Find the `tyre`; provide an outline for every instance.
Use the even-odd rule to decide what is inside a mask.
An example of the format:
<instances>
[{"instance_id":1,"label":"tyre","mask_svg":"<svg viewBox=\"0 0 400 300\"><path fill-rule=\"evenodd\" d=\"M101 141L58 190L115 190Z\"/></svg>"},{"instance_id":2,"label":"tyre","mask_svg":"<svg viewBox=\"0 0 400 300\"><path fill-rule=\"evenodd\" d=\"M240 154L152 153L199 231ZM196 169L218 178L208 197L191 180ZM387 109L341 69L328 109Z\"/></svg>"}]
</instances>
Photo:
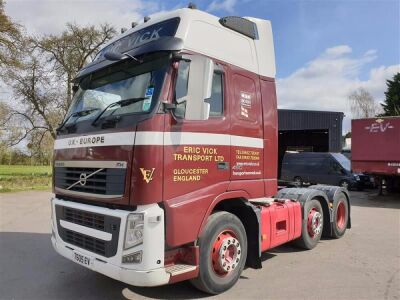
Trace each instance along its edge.
<instances>
[{"instance_id":1,"label":"tyre","mask_svg":"<svg viewBox=\"0 0 400 300\"><path fill-rule=\"evenodd\" d=\"M318 243L321 237L323 230L323 225L324 219L322 207L319 201L315 199L305 202L303 209L305 217L303 218L302 225L302 234L300 238L294 241L295 245L301 248L306 249L313 249Z\"/></svg>"},{"instance_id":2,"label":"tyre","mask_svg":"<svg viewBox=\"0 0 400 300\"><path fill-rule=\"evenodd\" d=\"M302 187L303 183L302 178L298 176L294 177L294 183L296 187Z\"/></svg>"},{"instance_id":3,"label":"tyre","mask_svg":"<svg viewBox=\"0 0 400 300\"><path fill-rule=\"evenodd\" d=\"M348 221L349 217L349 208L346 196L341 192L338 197L334 200L333 205L333 214L332 235L330 235L334 238L339 238L343 236L347 228Z\"/></svg>"},{"instance_id":4,"label":"tyre","mask_svg":"<svg viewBox=\"0 0 400 300\"><path fill-rule=\"evenodd\" d=\"M341 182L340 180L339 186L346 189L349 189L350 184L349 183L347 180L342 180Z\"/></svg>"},{"instance_id":5,"label":"tyre","mask_svg":"<svg viewBox=\"0 0 400 300\"><path fill-rule=\"evenodd\" d=\"M231 288L238 280L245 265L247 254L247 238L245 228L239 219L233 214L226 212L216 212L209 217L204 229L199 238L200 257L199 276L195 279L191 280L192 284L198 289L209 294L219 294Z\"/></svg>"}]
</instances>

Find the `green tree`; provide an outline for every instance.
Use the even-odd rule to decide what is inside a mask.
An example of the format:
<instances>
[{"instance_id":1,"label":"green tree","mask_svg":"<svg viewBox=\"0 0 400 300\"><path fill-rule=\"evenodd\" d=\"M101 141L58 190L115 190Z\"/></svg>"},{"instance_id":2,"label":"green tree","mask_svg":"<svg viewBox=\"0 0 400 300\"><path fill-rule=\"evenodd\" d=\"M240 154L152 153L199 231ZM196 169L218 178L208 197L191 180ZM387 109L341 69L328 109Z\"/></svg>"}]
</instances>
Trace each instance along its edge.
<instances>
[{"instance_id":1,"label":"green tree","mask_svg":"<svg viewBox=\"0 0 400 300\"><path fill-rule=\"evenodd\" d=\"M60 79L64 80L66 89L66 109L70 105L72 98L72 81L78 72L88 61L92 60L100 49L102 45L110 39L116 34L116 30L111 26L107 24L102 24L97 27L93 26L79 27L81 26L67 22L66 29L59 35L49 35L39 39L32 39L33 43L40 49Z\"/></svg>"},{"instance_id":2,"label":"green tree","mask_svg":"<svg viewBox=\"0 0 400 300\"><path fill-rule=\"evenodd\" d=\"M392 80L387 80L387 90L385 93L386 98L384 102L381 105L384 111L384 113L380 116L400 116L400 73L398 73L394 75Z\"/></svg>"},{"instance_id":3,"label":"green tree","mask_svg":"<svg viewBox=\"0 0 400 300\"><path fill-rule=\"evenodd\" d=\"M92 26L81 27L77 25L67 24L66 30L59 35L50 35L36 38L30 37L25 37L24 48L20 50L26 53L21 56L20 67L8 66L2 78L12 90L13 102L13 107L8 117L0 121L0 126L8 126L9 131L14 130L9 136L9 145L15 145L26 139L33 143L39 143L32 148L39 149L48 138L52 140L56 138L55 129L64 117L71 102L72 96L71 88L73 80L80 68L91 60L105 42L111 38L116 31L108 25Z\"/></svg>"},{"instance_id":4,"label":"green tree","mask_svg":"<svg viewBox=\"0 0 400 300\"><path fill-rule=\"evenodd\" d=\"M19 47L19 43L21 40L22 35L20 29L21 29L19 25L12 22L10 18L5 14L4 7L5 2L2 0L0 0L0 67L11 65L18 66L18 62L17 55Z\"/></svg>"}]
</instances>

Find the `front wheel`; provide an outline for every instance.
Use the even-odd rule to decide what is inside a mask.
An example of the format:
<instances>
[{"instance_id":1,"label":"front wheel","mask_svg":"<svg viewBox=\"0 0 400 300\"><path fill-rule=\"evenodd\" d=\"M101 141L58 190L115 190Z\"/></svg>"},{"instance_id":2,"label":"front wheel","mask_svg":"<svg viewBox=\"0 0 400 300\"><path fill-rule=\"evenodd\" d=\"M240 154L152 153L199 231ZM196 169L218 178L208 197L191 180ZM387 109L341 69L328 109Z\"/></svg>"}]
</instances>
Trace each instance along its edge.
<instances>
[{"instance_id":1,"label":"front wheel","mask_svg":"<svg viewBox=\"0 0 400 300\"><path fill-rule=\"evenodd\" d=\"M196 288L210 294L219 294L231 288L238 280L245 265L247 254L247 238L244 226L236 216L227 212L216 212L209 217L206 225L202 233L199 238L200 256L199 276L191 281Z\"/></svg>"}]
</instances>

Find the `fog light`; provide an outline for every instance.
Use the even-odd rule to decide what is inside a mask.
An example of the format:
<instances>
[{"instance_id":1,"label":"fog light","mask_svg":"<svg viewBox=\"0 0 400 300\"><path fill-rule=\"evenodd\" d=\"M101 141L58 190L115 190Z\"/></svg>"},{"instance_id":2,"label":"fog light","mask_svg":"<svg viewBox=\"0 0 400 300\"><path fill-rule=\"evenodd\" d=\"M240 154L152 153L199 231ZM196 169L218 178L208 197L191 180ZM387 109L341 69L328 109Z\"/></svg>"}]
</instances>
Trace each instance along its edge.
<instances>
[{"instance_id":1,"label":"fog light","mask_svg":"<svg viewBox=\"0 0 400 300\"><path fill-rule=\"evenodd\" d=\"M122 263L141 263L142 259L142 251L140 251L127 255L123 256L122 259Z\"/></svg>"}]
</instances>

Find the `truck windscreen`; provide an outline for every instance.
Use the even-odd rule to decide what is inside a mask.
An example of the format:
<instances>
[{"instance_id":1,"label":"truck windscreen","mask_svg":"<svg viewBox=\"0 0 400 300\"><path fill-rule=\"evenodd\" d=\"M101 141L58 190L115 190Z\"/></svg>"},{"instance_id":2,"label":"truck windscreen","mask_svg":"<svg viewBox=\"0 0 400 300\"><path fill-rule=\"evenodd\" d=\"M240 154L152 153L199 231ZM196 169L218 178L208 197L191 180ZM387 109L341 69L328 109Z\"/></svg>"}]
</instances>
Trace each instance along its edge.
<instances>
[{"instance_id":1,"label":"truck windscreen","mask_svg":"<svg viewBox=\"0 0 400 300\"><path fill-rule=\"evenodd\" d=\"M65 118L66 122L64 127L67 128L72 125L76 128L81 123L86 125L98 117L100 113L104 110L99 121L106 119L112 116L128 117L133 115L150 113L154 107L158 99L163 83L167 68L169 64L169 57L165 55L159 56L151 59L147 62L140 64L134 61L130 60L97 72L90 75L80 81L78 90L74 96L69 110ZM133 98L140 100L131 102L126 105L110 105L113 103ZM77 114L78 112L92 110L93 113L83 114Z\"/></svg>"}]
</instances>

